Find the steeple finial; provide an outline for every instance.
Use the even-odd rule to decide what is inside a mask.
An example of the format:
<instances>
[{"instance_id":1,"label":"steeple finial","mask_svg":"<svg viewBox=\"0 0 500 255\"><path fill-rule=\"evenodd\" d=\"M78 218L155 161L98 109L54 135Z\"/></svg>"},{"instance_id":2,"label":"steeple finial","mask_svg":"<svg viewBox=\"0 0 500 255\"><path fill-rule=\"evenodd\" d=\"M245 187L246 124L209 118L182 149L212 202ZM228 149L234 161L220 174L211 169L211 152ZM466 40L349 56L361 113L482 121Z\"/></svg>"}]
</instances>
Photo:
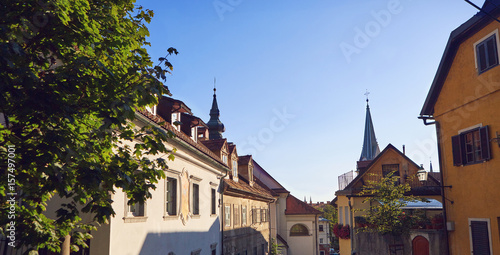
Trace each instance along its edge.
<instances>
[{"instance_id":1,"label":"steeple finial","mask_svg":"<svg viewBox=\"0 0 500 255\"><path fill-rule=\"evenodd\" d=\"M216 89L215 85L216 83L216 79L214 76L214 93L213 98L212 107L210 111L210 119L207 125L209 129L209 139L218 139L222 138L222 134L225 130L225 128L223 124L219 119L220 113L217 102L216 95Z\"/></svg>"},{"instance_id":2,"label":"steeple finial","mask_svg":"<svg viewBox=\"0 0 500 255\"><path fill-rule=\"evenodd\" d=\"M368 96L369 92L368 91L364 94L367 96L367 100L366 116L365 123L364 138L362 151L359 162L360 161L365 161L374 159L380 152L380 151L376 138L375 134L372 120L369 106L368 105Z\"/></svg>"},{"instance_id":3,"label":"steeple finial","mask_svg":"<svg viewBox=\"0 0 500 255\"><path fill-rule=\"evenodd\" d=\"M433 171L432 162L430 159L430 171L432 174Z\"/></svg>"}]
</instances>

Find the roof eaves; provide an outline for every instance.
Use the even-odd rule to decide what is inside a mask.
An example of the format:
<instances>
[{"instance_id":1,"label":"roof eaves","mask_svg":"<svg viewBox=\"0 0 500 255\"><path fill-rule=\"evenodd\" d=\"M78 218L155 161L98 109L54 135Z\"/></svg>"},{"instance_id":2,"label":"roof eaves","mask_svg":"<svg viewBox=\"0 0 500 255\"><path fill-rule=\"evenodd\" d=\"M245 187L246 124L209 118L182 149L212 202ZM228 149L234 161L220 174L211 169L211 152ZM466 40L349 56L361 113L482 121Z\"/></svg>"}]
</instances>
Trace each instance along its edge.
<instances>
[{"instance_id":1,"label":"roof eaves","mask_svg":"<svg viewBox=\"0 0 500 255\"><path fill-rule=\"evenodd\" d=\"M479 12L460 26L451 33L437 71L426 99L420 113L420 117L424 118L432 116L434 113L434 106L450 69L454 59L458 51L460 44L472 34L485 26L489 23L493 21L489 16L482 12ZM491 9L491 15L497 16L500 10L497 6L496 8Z\"/></svg>"}]
</instances>

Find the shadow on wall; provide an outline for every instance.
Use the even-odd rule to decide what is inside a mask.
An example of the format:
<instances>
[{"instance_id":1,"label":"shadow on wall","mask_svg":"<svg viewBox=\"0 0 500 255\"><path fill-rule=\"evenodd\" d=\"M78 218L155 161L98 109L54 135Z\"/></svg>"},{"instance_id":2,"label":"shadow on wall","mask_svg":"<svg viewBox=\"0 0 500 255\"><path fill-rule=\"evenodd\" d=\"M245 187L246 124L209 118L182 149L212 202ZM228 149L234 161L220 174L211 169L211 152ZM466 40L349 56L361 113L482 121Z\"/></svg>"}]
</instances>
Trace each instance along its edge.
<instances>
[{"instance_id":1,"label":"shadow on wall","mask_svg":"<svg viewBox=\"0 0 500 255\"><path fill-rule=\"evenodd\" d=\"M265 237L262 233L251 227L243 227L238 229L228 230L224 230L224 254L266 254L262 252L263 248L267 253L268 251L269 244ZM267 238L269 238L269 232L267 232ZM254 252L257 251L257 253Z\"/></svg>"},{"instance_id":2,"label":"shadow on wall","mask_svg":"<svg viewBox=\"0 0 500 255\"><path fill-rule=\"evenodd\" d=\"M214 247L212 244L216 244L217 254L220 254L220 220L217 218L209 229L208 231L192 232L178 232L156 233L148 233L145 239L139 255L166 255L172 252L177 255L188 254L201 250L201 254L209 254Z\"/></svg>"},{"instance_id":3,"label":"shadow on wall","mask_svg":"<svg viewBox=\"0 0 500 255\"><path fill-rule=\"evenodd\" d=\"M411 231L409 235L405 237L403 236L394 237L390 235L381 235L377 233L372 233L366 232L355 234L355 246L358 254L376 254L403 255L426 254L445 254L444 234L444 230L430 230L423 229ZM419 236L425 238L427 245L426 247L427 251L423 251L423 253L415 252L413 250L413 246L412 241Z\"/></svg>"}]
</instances>

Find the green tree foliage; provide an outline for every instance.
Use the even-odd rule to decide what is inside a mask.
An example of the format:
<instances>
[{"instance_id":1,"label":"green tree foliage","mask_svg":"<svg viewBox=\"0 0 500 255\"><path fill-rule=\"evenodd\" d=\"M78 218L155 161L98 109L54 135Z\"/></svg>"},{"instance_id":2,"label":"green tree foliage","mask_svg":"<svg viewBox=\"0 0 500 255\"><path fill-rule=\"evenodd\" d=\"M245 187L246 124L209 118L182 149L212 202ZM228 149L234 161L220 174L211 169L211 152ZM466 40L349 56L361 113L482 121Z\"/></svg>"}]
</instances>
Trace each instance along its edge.
<instances>
[{"instance_id":1,"label":"green tree foliage","mask_svg":"<svg viewBox=\"0 0 500 255\"><path fill-rule=\"evenodd\" d=\"M78 249L76 245L85 246L84 241L89 238L89 231L99 224L106 223L115 213L112 207L111 195L118 187L127 193L132 203L143 201L151 196L150 191L164 174L162 169L167 167L167 159L173 159L172 153L163 144L173 135L152 127L137 128L132 124L137 110L156 103L159 96L170 93L163 83L173 67L166 58L161 58L155 66L145 48L149 33L145 24L150 22L153 12L134 5L134 0L117 0L105 1L83 0L20 1L14 0L0 5L0 100L0 113L7 115L7 123L0 126L0 156L1 160L0 197L0 227L3 232L15 224L15 245L26 245L35 250L46 248L53 251L59 251L63 238L70 234L72 238L72 249ZM46 216L47 203L54 196L61 197L65 202L52 219ZM94 217L91 222L82 222L82 213L88 213ZM165 52L166 56L177 53L176 49L170 48ZM11 198L19 203L8 203ZM16 154L7 154L8 148Z\"/></svg>"},{"instance_id":2,"label":"green tree foliage","mask_svg":"<svg viewBox=\"0 0 500 255\"><path fill-rule=\"evenodd\" d=\"M424 199L404 194L411 190L409 183L399 184L399 177L393 176L394 172L393 172L377 181L368 181L360 195L369 196L362 202L371 204L370 209L363 209L359 210L366 213L365 217L367 226L358 228L358 231L368 231L377 232L383 234L391 234L396 236L409 233L409 230L414 227L416 223L416 219L406 214L401 208L408 204L408 202L425 201Z\"/></svg>"},{"instance_id":3,"label":"green tree foliage","mask_svg":"<svg viewBox=\"0 0 500 255\"><path fill-rule=\"evenodd\" d=\"M273 255L278 255L278 249L279 247L275 239L273 237L271 240L270 249L270 253L268 254Z\"/></svg>"},{"instance_id":4,"label":"green tree foliage","mask_svg":"<svg viewBox=\"0 0 500 255\"><path fill-rule=\"evenodd\" d=\"M330 237L331 240L330 241L333 245L334 241L333 229L336 223L338 223L338 214L337 210L333 205L329 204L328 204L323 207L318 209L322 212L322 217L328 220L329 222L329 230L331 234Z\"/></svg>"}]
</instances>

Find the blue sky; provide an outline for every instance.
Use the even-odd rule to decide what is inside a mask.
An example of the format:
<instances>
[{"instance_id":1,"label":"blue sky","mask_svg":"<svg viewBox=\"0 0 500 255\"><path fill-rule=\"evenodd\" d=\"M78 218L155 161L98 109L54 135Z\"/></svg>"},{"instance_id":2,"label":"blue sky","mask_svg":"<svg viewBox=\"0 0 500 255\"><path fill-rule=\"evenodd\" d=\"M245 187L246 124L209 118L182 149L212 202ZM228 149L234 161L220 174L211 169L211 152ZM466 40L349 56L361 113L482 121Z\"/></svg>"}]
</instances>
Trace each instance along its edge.
<instances>
[{"instance_id":1,"label":"blue sky","mask_svg":"<svg viewBox=\"0 0 500 255\"><path fill-rule=\"evenodd\" d=\"M418 164L423 164L427 169L432 159L434 170L438 168L435 126L426 126L417 118L432 82L451 31L474 15L478 11L463 0L419 0L336 1L332 0L295 1L271 0L149 1L143 0L136 3L156 12L149 27L151 47L148 51L154 59L164 56L168 47L176 47L180 54L169 58L174 66L173 74L166 79L174 98L184 101L192 109L194 114L208 122L212 99L214 76L217 80L217 97L222 121L227 129L223 136L236 144L239 155L252 154L255 160L294 195L301 199L306 196L314 201L328 201L333 199L338 186L336 177L355 168L362 148L366 103L365 91L369 91L371 115L381 151L390 143L401 150L406 144L406 154ZM482 5L482 1L475 0L476 5Z\"/></svg>"}]
</instances>

